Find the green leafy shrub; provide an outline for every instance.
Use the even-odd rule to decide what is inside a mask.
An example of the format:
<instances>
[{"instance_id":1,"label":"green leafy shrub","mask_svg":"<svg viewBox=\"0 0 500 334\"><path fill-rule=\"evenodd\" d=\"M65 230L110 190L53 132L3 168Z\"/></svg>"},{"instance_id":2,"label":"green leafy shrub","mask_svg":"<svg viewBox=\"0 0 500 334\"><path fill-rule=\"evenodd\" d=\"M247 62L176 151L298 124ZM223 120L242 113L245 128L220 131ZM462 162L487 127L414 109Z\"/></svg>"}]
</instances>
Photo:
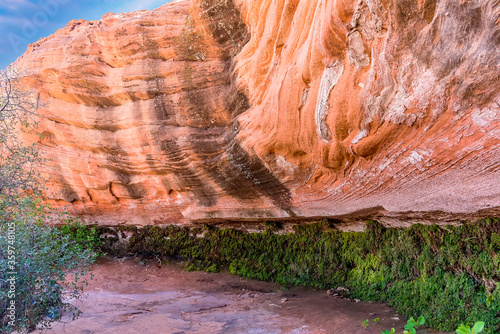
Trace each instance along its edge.
<instances>
[{"instance_id":1,"label":"green leafy shrub","mask_svg":"<svg viewBox=\"0 0 500 334\"><path fill-rule=\"evenodd\" d=\"M49 327L52 322L60 318L63 313L69 312L75 318L79 313L78 309L67 301L78 299L82 296L83 289L87 283L84 277L88 270L90 264L94 262L98 254L90 247L86 240L75 238L73 234L46 223L48 209L38 204L36 200L25 198L22 211L14 213L10 218L1 222L0 229L0 332L7 333L12 331L27 332L39 325L43 328Z\"/></svg>"},{"instance_id":2,"label":"green leafy shrub","mask_svg":"<svg viewBox=\"0 0 500 334\"><path fill-rule=\"evenodd\" d=\"M64 219L64 225L59 226L59 229L62 234L67 236L75 242L85 249L91 249L100 254L100 252L103 243L101 238L97 229L90 226L85 225L77 218L72 217L68 217Z\"/></svg>"}]
</instances>

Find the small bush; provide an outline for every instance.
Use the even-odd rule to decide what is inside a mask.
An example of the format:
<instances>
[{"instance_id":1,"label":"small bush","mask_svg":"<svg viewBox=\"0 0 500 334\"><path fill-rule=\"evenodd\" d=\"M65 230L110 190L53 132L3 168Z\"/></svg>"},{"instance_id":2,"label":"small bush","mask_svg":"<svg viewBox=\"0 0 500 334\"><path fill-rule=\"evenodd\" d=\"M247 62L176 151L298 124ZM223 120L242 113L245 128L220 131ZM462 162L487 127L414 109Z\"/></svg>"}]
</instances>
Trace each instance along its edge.
<instances>
[{"instance_id":1,"label":"small bush","mask_svg":"<svg viewBox=\"0 0 500 334\"><path fill-rule=\"evenodd\" d=\"M90 264L94 262L98 254L92 247L96 244L92 233L87 236L77 232L78 221L71 221L70 228L59 229L50 224L46 224L48 210L31 198L25 198L21 210L12 211L9 218L4 217L0 225L0 333L7 333L14 331L23 333L32 330L38 325L44 328L50 327L50 324L60 318L62 314L68 312L75 318L79 313L78 309L68 302L80 298L87 282L84 277L88 270Z\"/></svg>"}]
</instances>

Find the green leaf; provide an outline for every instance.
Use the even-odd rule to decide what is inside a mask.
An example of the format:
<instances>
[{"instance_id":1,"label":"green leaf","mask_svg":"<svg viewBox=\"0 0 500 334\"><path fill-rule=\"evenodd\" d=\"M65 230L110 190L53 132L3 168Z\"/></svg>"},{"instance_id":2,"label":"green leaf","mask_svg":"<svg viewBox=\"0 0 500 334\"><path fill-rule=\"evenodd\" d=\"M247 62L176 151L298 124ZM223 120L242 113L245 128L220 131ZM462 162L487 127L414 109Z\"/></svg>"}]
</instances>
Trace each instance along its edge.
<instances>
[{"instance_id":1,"label":"green leaf","mask_svg":"<svg viewBox=\"0 0 500 334\"><path fill-rule=\"evenodd\" d=\"M475 334L480 332L483 331L485 323L481 321L477 322L476 322L473 327L472 330Z\"/></svg>"},{"instance_id":2,"label":"green leaf","mask_svg":"<svg viewBox=\"0 0 500 334\"><path fill-rule=\"evenodd\" d=\"M418 326L420 326L424 324L425 322L425 318L423 316L419 316L417 320L418 324Z\"/></svg>"},{"instance_id":3,"label":"green leaf","mask_svg":"<svg viewBox=\"0 0 500 334\"><path fill-rule=\"evenodd\" d=\"M471 334L471 331L469 326L460 325L458 329L456 331L457 334Z\"/></svg>"},{"instance_id":4,"label":"green leaf","mask_svg":"<svg viewBox=\"0 0 500 334\"><path fill-rule=\"evenodd\" d=\"M413 329L417 324L417 323L412 316L407 322L407 323L404 327L404 329Z\"/></svg>"}]
</instances>

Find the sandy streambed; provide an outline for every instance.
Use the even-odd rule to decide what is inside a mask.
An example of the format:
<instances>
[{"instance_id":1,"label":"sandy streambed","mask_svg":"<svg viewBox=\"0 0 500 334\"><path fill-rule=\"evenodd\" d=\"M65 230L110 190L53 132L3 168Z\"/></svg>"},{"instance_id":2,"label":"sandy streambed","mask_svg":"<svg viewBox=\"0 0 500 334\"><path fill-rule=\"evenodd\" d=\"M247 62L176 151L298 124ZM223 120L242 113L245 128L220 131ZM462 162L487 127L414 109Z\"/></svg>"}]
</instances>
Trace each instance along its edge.
<instances>
[{"instance_id":1,"label":"sandy streambed","mask_svg":"<svg viewBox=\"0 0 500 334\"><path fill-rule=\"evenodd\" d=\"M356 302L329 295L324 291L301 287L286 288L273 283L250 280L226 273L185 272L177 264L160 265L153 262L143 265L132 259L124 260L105 258L96 265L84 299L75 303L84 313L76 320L56 323L50 333L90 334L95 333L155 333L184 334L199 333L304 334L308 333L363 334L381 333L382 329L394 327L400 332L406 322L385 304ZM370 319L368 329L361 326L364 319ZM381 318L377 324L373 322L373 318Z\"/></svg>"}]
</instances>

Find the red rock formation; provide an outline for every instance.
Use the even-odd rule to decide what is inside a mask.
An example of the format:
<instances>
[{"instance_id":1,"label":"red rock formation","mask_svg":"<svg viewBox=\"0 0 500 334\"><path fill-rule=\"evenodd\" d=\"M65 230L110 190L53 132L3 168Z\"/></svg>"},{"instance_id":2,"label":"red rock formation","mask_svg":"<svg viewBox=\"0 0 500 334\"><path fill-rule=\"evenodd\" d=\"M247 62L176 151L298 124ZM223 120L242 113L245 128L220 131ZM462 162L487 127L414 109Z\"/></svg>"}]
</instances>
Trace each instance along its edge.
<instances>
[{"instance_id":1,"label":"red rock formation","mask_svg":"<svg viewBox=\"0 0 500 334\"><path fill-rule=\"evenodd\" d=\"M375 0L233 0L201 0L190 3L185 1L164 5L157 10L105 15L101 21L71 21L67 27L31 46L15 64L35 72L38 81L33 84L49 102L42 111L44 136L39 145L53 162L42 170L50 177L46 197L58 205L70 204L73 211L91 221L107 224L187 223L198 220L249 219L328 216L349 220L376 218L391 224L450 220L500 214L500 7L497 0L423 0L415 1Z\"/></svg>"}]
</instances>

